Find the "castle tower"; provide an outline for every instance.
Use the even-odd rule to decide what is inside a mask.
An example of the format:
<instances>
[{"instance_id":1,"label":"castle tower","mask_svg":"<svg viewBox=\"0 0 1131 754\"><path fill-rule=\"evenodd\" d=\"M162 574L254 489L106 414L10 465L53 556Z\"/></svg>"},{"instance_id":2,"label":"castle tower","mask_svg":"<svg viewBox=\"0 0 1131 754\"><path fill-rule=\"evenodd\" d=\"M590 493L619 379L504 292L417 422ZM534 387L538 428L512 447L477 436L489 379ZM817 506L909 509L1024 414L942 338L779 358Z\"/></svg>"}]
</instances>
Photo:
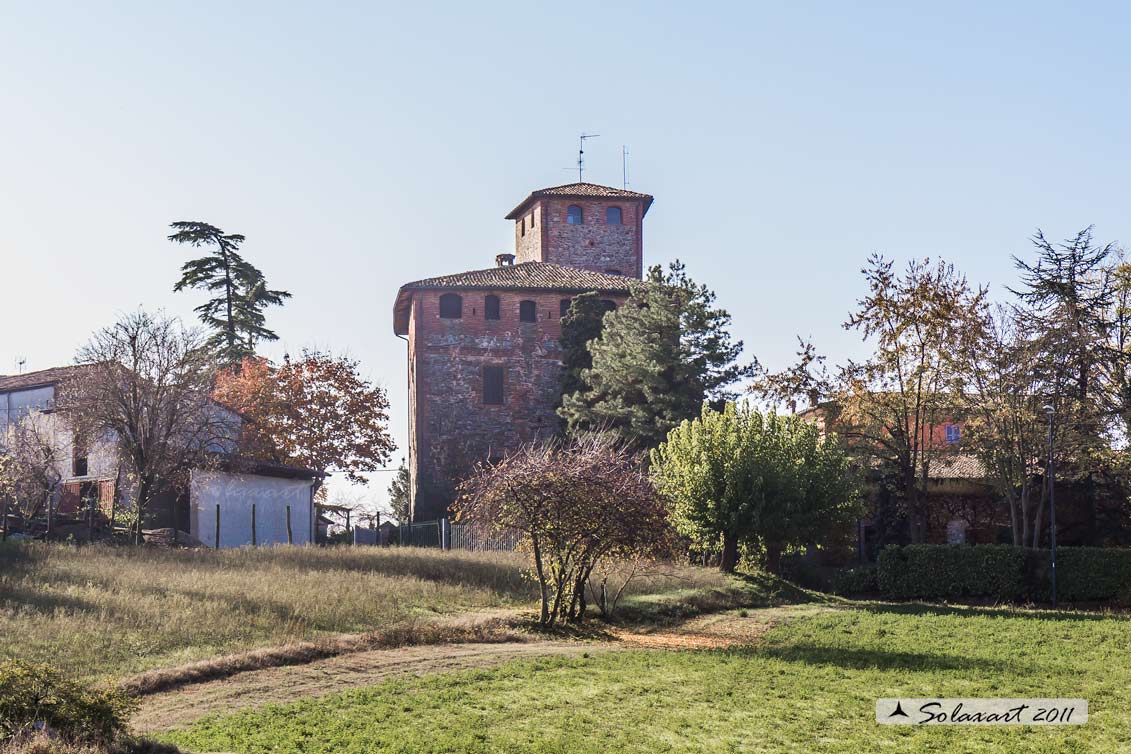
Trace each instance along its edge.
<instances>
[{"instance_id":1,"label":"castle tower","mask_svg":"<svg viewBox=\"0 0 1131 754\"><path fill-rule=\"evenodd\" d=\"M643 274L643 219L654 198L646 194L588 183L576 183L534 191L505 217L515 223L515 262L548 262L602 273L641 278Z\"/></svg>"},{"instance_id":2,"label":"castle tower","mask_svg":"<svg viewBox=\"0 0 1131 754\"><path fill-rule=\"evenodd\" d=\"M561 391L561 323L575 295L596 292L610 311L628 300L630 279L643 277L642 220L653 199L648 195L584 182L534 191L506 217L516 222L516 255L497 254L496 266L414 281L401 287L394 305L394 332L407 340L408 361L410 513L412 521L428 521L447 516L460 484L479 462L501 458L523 444L548 439L561 431L556 409Z\"/></svg>"}]
</instances>

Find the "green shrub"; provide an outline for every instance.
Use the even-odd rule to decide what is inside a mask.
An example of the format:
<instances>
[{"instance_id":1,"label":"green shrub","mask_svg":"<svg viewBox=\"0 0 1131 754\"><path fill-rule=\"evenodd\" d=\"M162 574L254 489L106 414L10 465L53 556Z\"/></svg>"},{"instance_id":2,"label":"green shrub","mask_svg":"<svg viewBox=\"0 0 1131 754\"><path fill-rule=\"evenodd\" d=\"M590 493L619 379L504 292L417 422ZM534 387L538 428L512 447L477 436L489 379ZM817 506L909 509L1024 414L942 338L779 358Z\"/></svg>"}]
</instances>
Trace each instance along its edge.
<instances>
[{"instance_id":1,"label":"green shrub","mask_svg":"<svg viewBox=\"0 0 1131 754\"><path fill-rule=\"evenodd\" d=\"M958 545L911 545L906 547L889 546L880 553L877 566L878 586L885 596L900 599L923 598L987 597L1005 601L1018 601L1026 596L1026 557L1023 549L1007 545L962 546Z\"/></svg>"},{"instance_id":2,"label":"green shrub","mask_svg":"<svg viewBox=\"0 0 1131 754\"><path fill-rule=\"evenodd\" d=\"M867 564L853 567L838 569L831 574L829 588L832 593L843 596L848 596L866 594L873 594L879 591L877 580L877 569L875 565Z\"/></svg>"},{"instance_id":3,"label":"green shrub","mask_svg":"<svg viewBox=\"0 0 1131 754\"><path fill-rule=\"evenodd\" d=\"M988 597L1005 601L1024 601L1047 602L1051 596L1051 558L1048 550L1029 550L1006 545L914 545L904 547L890 546L880 553L877 567L879 587L884 596L897 599L947 599L969 597ZM1062 547L1057 550L1058 601L1063 602L1103 602L1118 605L1131 605L1131 549L1083 547Z\"/></svg>"},{"instance_id":4,"label":"green shrub","mask_svg":"<svg viewBox=\"0 0 1131 754\"><path fill-rule=\"evenodd\" d=\"M1119 605L1131 605L1131 549L1084 547L1064 547L1057 550L1057 584L1058 602L1106 602ZM1051 559L1049 550L1030 550L1028 554L1027 581L1030 585L1029 598L1035 601L1046 602L1051 598Z\"/></svg>"},{"instance_id":5,"label":"green shrub","mask_svg":"<svg viewBox=\"0 0 1131 754\"><path fill-rule=\"evenodd\" d=\"M107 687L90 687L65 677L47 665L10 660L0 663L0 740L9 741L26 738L39 731L45 731L69 741L83 743L110 742L126 733L128 718L136 703L120 691Z\"/></svg>"}]
</instances>

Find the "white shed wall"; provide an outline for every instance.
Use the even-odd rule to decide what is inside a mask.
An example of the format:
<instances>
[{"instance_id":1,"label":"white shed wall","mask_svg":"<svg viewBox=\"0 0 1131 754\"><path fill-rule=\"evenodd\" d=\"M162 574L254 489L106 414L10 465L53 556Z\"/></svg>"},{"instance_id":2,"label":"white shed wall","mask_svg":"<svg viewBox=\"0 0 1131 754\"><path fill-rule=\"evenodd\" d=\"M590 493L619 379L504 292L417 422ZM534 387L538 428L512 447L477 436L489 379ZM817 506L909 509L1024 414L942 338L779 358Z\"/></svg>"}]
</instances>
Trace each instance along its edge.
<instances>
[{"instance_id":1,"label":"white shed wall","mask_svg":"<svg viewBox=\"0 0 1131 754\"><path fill-rule=\"evenodd\" d=\"M206 545L212 546L215 542L215 505L220 504L220 547L229 548L251 544L251 506L256 505L256 544L261 545L287 542L286 506L290 505L293 540L295 544L313 543L313 513L311 497L312 481L275 478L250 474L193 470L190 483L190 511L191 534Z\"/></svg>"}]
</instances>

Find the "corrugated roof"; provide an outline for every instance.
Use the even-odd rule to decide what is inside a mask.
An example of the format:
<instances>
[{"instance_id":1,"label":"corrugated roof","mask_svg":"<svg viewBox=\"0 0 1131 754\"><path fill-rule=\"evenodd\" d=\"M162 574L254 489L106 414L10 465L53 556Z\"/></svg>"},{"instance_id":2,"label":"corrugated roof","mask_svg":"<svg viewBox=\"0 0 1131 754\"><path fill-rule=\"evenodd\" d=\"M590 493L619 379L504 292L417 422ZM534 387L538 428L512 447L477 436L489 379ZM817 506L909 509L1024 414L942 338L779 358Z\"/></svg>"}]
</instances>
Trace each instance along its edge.
<instances>
[{"instance_id":1,"label":"corrugated roof","mask_svg":"<svg viewBox=\"0 0 1131 754\"><path fill-rule=\"evenodd\" d=\"M629 200L639 200L644 202L643 214L645 215L654 199L651 195L607 186L583 182L579 182L541 189L534 191L507 215L505 219L514 220L521 216L529 204L538 198L550 196L556 197L585 199L590 198L611 198Z\"/></svg>"},{"instance_id":2,"label":"corrugated roof","mask_svg":"<svg viewBox=\"0 0 1131 754\"><path fill-rule=\"evenodd\" d=\"M399 290L394 309L394 332L399 335L407 334L412 290L536 290L572 293L598 292L628 294L630 278L545 262L526 262L424 279L405 284Z\"/></svg>"},{"instance_id":3,"label":"corrugated roof","mask_svg":"<svg viewBox=\"0 0 1131 754\"><path fill-rule=\"evenodd\" d=\"M18 375L0 376L0 392L6 392L55 384L77 376L85 369L88 365L71 365L73 366L56 367Z\"/></svg>"}]
</instances>

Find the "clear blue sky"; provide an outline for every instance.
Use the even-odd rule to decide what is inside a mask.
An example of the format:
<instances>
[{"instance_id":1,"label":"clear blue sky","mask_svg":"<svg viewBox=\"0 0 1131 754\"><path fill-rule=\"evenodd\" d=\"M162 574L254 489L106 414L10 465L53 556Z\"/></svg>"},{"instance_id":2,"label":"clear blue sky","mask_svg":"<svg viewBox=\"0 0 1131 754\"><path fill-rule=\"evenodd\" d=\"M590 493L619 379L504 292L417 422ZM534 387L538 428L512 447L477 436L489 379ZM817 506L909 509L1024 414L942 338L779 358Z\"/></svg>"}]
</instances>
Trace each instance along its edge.
<instances>
[{"instance_id":1,"label":"clear blue sky","mask_svg":"<svg viewBox=\"0 0 1131 754\"><path fill-rule=\"evenodd\" d=\"M350 353L391 393L393 430L402 446L406 435L405 345L392 334L391 310L397 286L412 279L487 266L512 244L512 229L502 216L532 189L571 181L579 131L602 134L589 144L587 179L620 186L622 143L630 148L631 188L656 195L646 223L646 261L686 260L693 275L717 290L750 354L777 368L791 360L794 332L809 335L835 360L860 349L839 326L862 289L858 271L868 254L944 256L996 290L1012 276L1010 253L1027 253L1027 237L1038 225L1059 239L1092 222L1104 241L1128 236L1129 10L1121 4L968 3L772 3L511 4L181 3L0 3L0 373L11 373L19 356L31 370L69 362L91 330L140 305L190 317L202 294L170 291L187 252L163 240L171 220L200 219L248 236L245 253L294 299L268 319L283 338L269 353L313 345ZM383 498L386 474L377 476L377 498Z\"/></svg>"}]
</instances>

